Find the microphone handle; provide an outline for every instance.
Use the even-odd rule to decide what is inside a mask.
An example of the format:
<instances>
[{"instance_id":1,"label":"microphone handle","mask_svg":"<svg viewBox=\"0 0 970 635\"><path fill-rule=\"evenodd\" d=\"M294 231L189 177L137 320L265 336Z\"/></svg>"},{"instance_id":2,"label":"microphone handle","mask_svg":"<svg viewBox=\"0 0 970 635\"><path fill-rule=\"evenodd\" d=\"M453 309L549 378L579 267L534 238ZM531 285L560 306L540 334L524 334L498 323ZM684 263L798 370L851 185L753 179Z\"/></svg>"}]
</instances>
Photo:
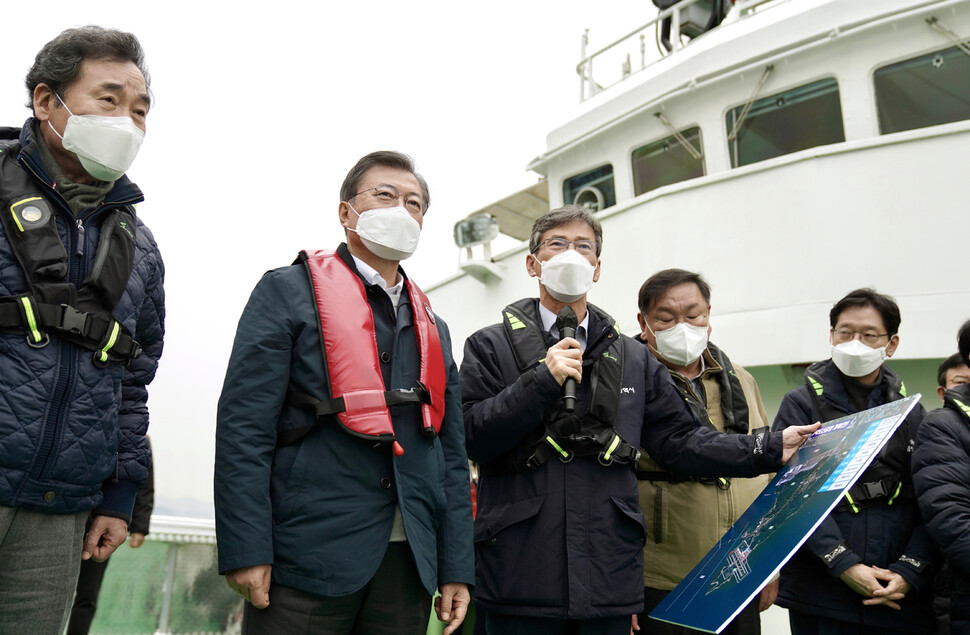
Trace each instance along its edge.
<instances>
[{"instance_id":1,"label":"microphone handle","mask_svg":"<svg viewBox=\"0 0 970 635\"><path fill-rule=\"evenodd\" d=\"M563 396L563 410L567 413L571 413L575 411L577 383L575 379L571 377L567 377L563 384L562 392ZM563 327L560 332L561 338L575 338L576 329L571 327Z\"/></svg>"}]
</instances>

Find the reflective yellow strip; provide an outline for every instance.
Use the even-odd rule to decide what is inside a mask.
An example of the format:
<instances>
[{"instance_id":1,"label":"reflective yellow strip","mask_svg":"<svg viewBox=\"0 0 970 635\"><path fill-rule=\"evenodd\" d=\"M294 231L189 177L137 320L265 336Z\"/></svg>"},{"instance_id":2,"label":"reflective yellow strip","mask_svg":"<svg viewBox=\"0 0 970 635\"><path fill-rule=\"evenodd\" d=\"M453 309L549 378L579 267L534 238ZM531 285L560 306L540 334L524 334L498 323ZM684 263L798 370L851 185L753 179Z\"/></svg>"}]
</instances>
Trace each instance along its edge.
<instances>
[{"instance_id":1,"label":"reflective yellow strip","mask_svg":"<svg viewBox=\"0 0 970 635\"><path fill-rule=\"evenodd\" d=\"M555 441L551 436L547 436L545 440L558 452L564 457L569 457L569 453L561 448Z\"/></svg>"},{"instance_id":2,"label":"reflective yellow strip","mask_svg":"<svg viewBox=\"0 0 970 635\"><path fill-rule=\"evenodd\" d=\"M506 312L506 316L513 331L526 327L526 325L513 314L510 312Z\"/></svg>"},{"instance_id":3,"label":"reflective yellow strip","mask_svg":"<svg viewBox=\"0 0 970 635\"><path fill-rule=\"evenodd\" d=\"M29 298L22 296L21 301L24 306L28 324L30 331L35 343L39 343L42 339L42 336L39 332L36 321Z\"/></svg>"},{"instance_id":4,"label":"reflective yellow strip","mask_svg":"<svg viewBox=\"0 0 970 635\"><path fill-rule=\"evenodd\" d=\"M822 384L817 381L813 378L809 376L808 378L810 382L815 390L817 395L820 396L823 394L823 388Z\"/></svg>"},{"instance_id":5,"label":"reflective yellow strip","mask_svg":"<svg viewBox=\"0 0 970 635\"><path fill-rule=\"evenodd\" d=\"M960 401L956 399L952 400L969 416L970 416L970 406L968 406Z\"/></svg>"},{"instance_id":6,"label":"reflective yellow strip","mask_svg":"<svg viewBox=\"0 0 970 635\"><path fill-rule=\"evenodd\" d=\"M612 324L615 330L618 334L621 333L620 328L617 321Z\"/></svg>"},{"instance_id":7,"label":"reflective yellow strip","mask_svg":"<svg viewBox=\"0 0 970 635\"><path fill-rule=\"evenodd\" d=\"M101 350L100 361L104 362L108 361L108 357L107 353L113 346L116 343L118 334L120 330L120 324L116 321L112 321L112 331L108 341L104 348Z\"/></svg>"},{"instance_id":8,"label":"reflective yellow strip","mask_svg":"<svg viewBox=\"0 0 970 635\"><path fill-rule=\"evenodd\" d=\"M850 505L851 509L852 509L853 513L859 513L859 508L851 496L850 492L846 492L845 498Z\"/></svg>"},{"instance_id":9,"label":"reflective yellow strip","mask_svg":"<svg viewBox=\"0 0 970 635\"><path fill-rule=\"evenodd\" d=\"M904 383L901 383L900 392L901 396L903 397L907 397L907 390Z\"/></svg>"},{"instance_id":10,"label":"reflective yellow strip","mask_svg":"<svg viewBox=\"0 0 970 635\"><path fill-rule=\"evenodd\" d=\"M888 505L892 505L894 501L898 496L900 494L901 488L901 481L897 486L897 487L894 493L890 498L888 502Z\"/></svg>"},{"instance_id":11,"label":"reflective yellow strip","mask_svg":"<svg viewBox=\"0 0 970 635\"><path fill-rule=\"evenodd\" d=\"M608 461L610 460L611 455L615 450L619 444L621 438L617 435L614 435L612 442L607 450L604 454L604 459Z\"/></svg>"}]
</instances>

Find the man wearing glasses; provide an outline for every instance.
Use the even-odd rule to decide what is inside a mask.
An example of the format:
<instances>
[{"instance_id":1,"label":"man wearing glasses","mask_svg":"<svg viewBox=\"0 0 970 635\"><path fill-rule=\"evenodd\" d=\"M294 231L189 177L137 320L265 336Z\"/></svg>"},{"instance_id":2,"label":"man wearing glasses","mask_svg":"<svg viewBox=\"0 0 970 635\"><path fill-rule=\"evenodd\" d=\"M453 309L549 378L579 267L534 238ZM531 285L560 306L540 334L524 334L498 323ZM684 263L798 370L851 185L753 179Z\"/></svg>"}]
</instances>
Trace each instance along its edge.
<instances>
[{"instance_id":1,"label":"man wearing glasses","mask_svg":"<svg viewBox=\"0 0 970 635\"><path fill-rule=\"evenodd\" d=\"M925 410L917 405L840 503L783 568L777 604L788 608L793 635L860 633L926 633L932 631L931 588L936 553L919 514L913 490L910 460L913 444ZM813 364L805 371L805 384L789 392L783 399L773 425L775 431L812 421L827 421L903 398L906 394L904 383L883 361L895 354L899 341L900 310L892 298L869 289L857 289L838 301L830 312L832 359Z\"/></svg>"},{"instance_id":2,"label":"man wearing glasses","mask_svg":"<svg viewBox=\"0 0 970 635\"><path fill-rule=\"evenodd\" d=\"M641 444L667 468L699 476L752 476L778 468L817 427L812 424L769 435L767 427L750 435L725 435L701 426L671 382L667 371L641 343L621 334L617 322L585 299L599 275L603 231L592 211L573 205L551 211L534 223L525 265L529 276L539 279L539 297L517 301L502 310L503 322L478 331L466 341L461 376L468 454L481 465L475 528L476 560L476 605L484 610L488 633L506 635L629 634L632 617L643 608L642 550L648 530L638 504L635 466Z\"/></svg>"},{"instance_id":3,"label":"man wearing glasses","mask_svg":"<svg viewBox=\"0 0 970 635\"><path fill-rule=\"evenodd\" d=\"M710 341L711 286L700 274L680 269L667 269L651 275L641 287L638 295L640 339L669 371L676 387L703 425L730 434L749 434L770 424L755 378ZM651 612L710 550L758 496L770 480L766 474L752 479L696 478L664 469L644 452L637 467L641 507L652 531L644 549L645 614ZM760 611L768 608L774 602L777 586L776 580L764 588L759 599L748 604L722 632L728 635L756 635L761 632ZM666 623L651 623L651 635L681 635L700 632Z\"/></svg>"},{"instance_id":4,"label":"man wearing glasses","mask_svg":"<svg viewBox=\"0 0 970 635\"><path fill-rule=\"evenodd\" d=\"M215 479L216 523L220 569L230 586L246 599L242 633L275 635L356 633L425 635L434 591L441 590L435 607L449 634L461 626L473 578L469 484L457 373L447 327L398 264L414 252L431 196L409 157L393 152L376 152L363 157L347 176L341 188L338 216L348 239L334 251L301 252L297 264L268 272L256 287L241 317L218 409Z\"/></svg>"}]
</instances>

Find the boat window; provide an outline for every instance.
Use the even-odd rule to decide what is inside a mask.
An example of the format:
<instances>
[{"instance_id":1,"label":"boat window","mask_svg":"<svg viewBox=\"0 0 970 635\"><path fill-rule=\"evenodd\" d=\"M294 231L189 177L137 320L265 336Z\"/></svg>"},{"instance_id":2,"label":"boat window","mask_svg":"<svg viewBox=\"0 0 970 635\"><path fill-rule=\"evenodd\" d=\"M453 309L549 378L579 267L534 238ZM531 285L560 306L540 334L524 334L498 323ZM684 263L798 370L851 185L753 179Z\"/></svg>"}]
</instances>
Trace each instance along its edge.
<instances>
[{"instance_id":1,"label":"boat window","mask_svg":"<svg viewBox=\"0 0 970 635\"><path fill-rule=\"evenodd\" d=\"M563 196L566 204L588 205L593 211L600 211L616 204L613 171L613 167L610 163L597 168L569 178L563 183Z\"/></svg>"},{"instance_id":2,"label":"boat window","mask_svg":"<svg viewBox=\"0 0 970 635\"><path fill-rule=\"evenodd\" d=\"M632 163L635 195L640 195L663 186L702 176L705 172L699 126L680 131L680 135L690 143L694 152L683 145L674 135L636 149L632 154ZM699 157L694 156L701 153Z\"/></svg>"},{"instance_id":3,"label":"boat window","mask_svg":"<svg viewBox=\"0 0 970 635\"><path fill-rule=\"evenodd\" d=\"M741 105L729 111L726 116L726 129L729 136L740 118L741 123L734 139L729 141L732 167L738 167L805 149L845 141L837 81L833 78L827 78L755 101L745 117L740 117L746 105Z\"/></svg>"},{"instance_id":4,"label":"boat window","mask_svg":"<svg viewBox=\"0 0 970 635\"><path fill-rule=\"evenodd\" d=\"M938 51L877 69L874 74L874 82L881 134L885 134L963 120L970 119L970 57L955 47Z\"/></svg>"}]
</instances>

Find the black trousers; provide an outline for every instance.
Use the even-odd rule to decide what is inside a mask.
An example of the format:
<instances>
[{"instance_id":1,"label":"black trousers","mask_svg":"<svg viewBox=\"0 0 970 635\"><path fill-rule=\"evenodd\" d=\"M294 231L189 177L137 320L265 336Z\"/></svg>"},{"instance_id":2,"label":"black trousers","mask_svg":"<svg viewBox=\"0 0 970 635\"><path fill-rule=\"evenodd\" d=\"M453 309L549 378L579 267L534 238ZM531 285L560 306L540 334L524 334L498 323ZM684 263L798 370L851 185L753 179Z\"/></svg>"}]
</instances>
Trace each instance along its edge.
<instances>
[{"instance_id":1,"label":"black trousers","mask_svg":"<svg viewBox=\"0 0 970 635\"><path fill-rule=\"evenodd\" d=\"M877 629L871 626L827 618L791 610L789 608L789 618L792 635L870 635L876 631L881 635L907 635L908 631L902 631L893 629L881 628Z\"/></svg>"},{"instance_id":2,"label":"black trousers","mask_svg":"<svg viewBox=\"0 0 970 635\"><path fill-rule=\"evenodd\" d=\"M372 580L358 591L349 595L336 597L323 597L273 583L269 593L270 605L265 609L257 609L247 602L243 614L242 635L426 635L431 606L431 597L422 585L407 542L391 542L388 546L385 556Z\"/></svg>"},{"instance_id":3,"label":"black trousers","mask_svg":"<svg viewBox=\"0 0 970 635\"><path fill-rule=\"evenodd\" d=\"M530 617L510 615L504 615L488 612L485 616L488 634L509 635L629 635L631 628L631 616L627 616L581 620Z\"/></svg>"},{"instance_id":4,"label":"black trousers","mask_svg":"<svg viewBox=\"0 0 970 635\"><path fill-rule=\"evenodd\" d=\"M106 569L110 560L100 562L90 559L81 561L80 571L66 635L87 635L96 612L98 597Z\"/></svg>"},{"instance_id":5,"label":"black trousers","mask_svg":"<svg viewBox=\"0 0 970 635\"><path fill-rule=\"evenodd\" d=\"M668 596L670 592L646 587L644 595L645 599L645 611L638 616L641 633L646 633L650 635L688 635L700 634L704 632L663 622L649 618L648 614ZM761 635L761 625L758 599L756 596L725 628L720 635Z\"/></svg>"}]
</instances>

